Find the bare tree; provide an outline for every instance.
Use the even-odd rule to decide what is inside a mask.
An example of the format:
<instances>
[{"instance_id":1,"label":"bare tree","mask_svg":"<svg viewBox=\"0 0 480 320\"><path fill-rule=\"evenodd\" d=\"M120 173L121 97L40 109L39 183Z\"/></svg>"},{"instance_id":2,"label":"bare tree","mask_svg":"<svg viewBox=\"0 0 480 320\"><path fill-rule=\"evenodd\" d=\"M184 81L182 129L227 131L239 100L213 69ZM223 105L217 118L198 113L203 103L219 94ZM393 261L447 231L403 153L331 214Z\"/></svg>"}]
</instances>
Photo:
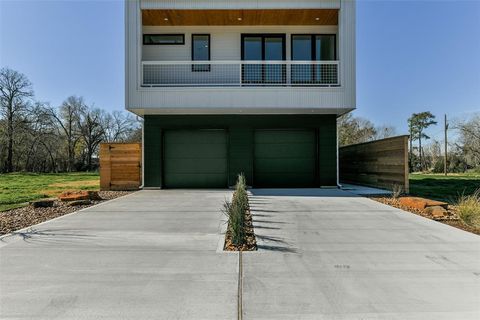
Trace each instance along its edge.
<instances>
[{"instance_id":1,"label":"bare tree","mask_svg":"<svg viewBox=\"0 0 480 320\"><path fill-rule=\"evenodd\" d=\"M79 140L81 139L81 134L79 125L81 113L85 111L87 107L82 97L70 96L63 102L58 111L53 108L48 108L48 111L52 118L57 124L57 129L60 135L65 136L68 161L67 166L67 171L73 171L75 162L75 149Z\"/></svg>"},{"instance_id":2,"label":"bare tree","mask_svg":"<svg viewBox=\"0 0 480 320\"><path fill-rule=\"evenodd\" d=\"M383 139L395 136L397 133L396 128L392 126L380 126L375 128L376 133L375 134L375 139Z\"/></svg>"},{"instance_id":3,"label":"bare tree","mask_svg":"<svg viewBox=\"0 0 480 320\"><path fill-rule=\"evenodd\" d=\"M340 146L342 146L359 143L365 142L369 141L374 140L377 133L375 128L373 124L369 121L365 119L357 117L353 117L351 113L339 117L337 125L338 126L339 138L339 142Z\"/></svg>"},{"instance_id":4,"label":"bare tree","mask_svg":"<svg viewBox=\"0 0 480 320\"><path fill-rule=\"evenodd\" d=\"M9 68L2 68L0 71L0 100L1 112L6 122L7 157L5 163L5 172L12 172L14 169L13 163L14 149L14 141L16 130L16 124L20 121L27 111L30 101L34 94L33 93L32 85L25 75Z\"/></svg>"},{"instance_id":5,"label":"bare tree","mask_svg":"<svg viewBox=\"0 0 480 320\"><path fill-rule=\"evenodd\" d=\"M115 111L111 114L109 114L104 118L105 137L106 141L111 142L124 142L129 140L135 133L134 131L138 129L138 126L135 119L132 115L123 113L119 111Z\"/></svg>"},{"instance_id":6,"label":"bare tree","mask_svg":"<svg viewBox=\"0 0 480 320\"><path fill-rule=\"evenodd\" d=\"M84 142L87 156L87 170L92 170L92 158L97 149L98 145L104 140L105 134L105 127L103 126L105 114L99 109L92 109L86 108L80 112L80 116L78 119L78 125L83 142Z\"/></svg>"},{"instance_id":7,"label":"bare tree","mask_svg":"<svg viewBox=\"0 0 480 320\"><path fill-rule=\"evenodd\" d=\"M477 167L480 166L480 113L478 114L474 114L470 119L459 121L455 124L454 129L457 129L459 132L459 136L458 140L456 144L457 148L461 150L463 156L468 164L473 167Z\"/></svg>"}]
</instances>

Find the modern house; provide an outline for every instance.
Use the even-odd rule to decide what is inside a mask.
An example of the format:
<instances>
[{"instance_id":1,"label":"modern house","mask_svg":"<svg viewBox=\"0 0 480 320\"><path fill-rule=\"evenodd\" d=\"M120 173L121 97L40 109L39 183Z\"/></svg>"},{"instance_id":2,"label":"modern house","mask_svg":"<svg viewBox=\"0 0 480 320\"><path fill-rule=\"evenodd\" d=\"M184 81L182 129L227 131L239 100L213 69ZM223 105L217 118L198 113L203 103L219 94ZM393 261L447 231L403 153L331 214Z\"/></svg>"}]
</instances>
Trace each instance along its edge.
<instances>
[{"instance_id":1,"label":"modern house","mask_svg":"<svg viewBox=\"0 0 480 320\"><path fill-rule=\"evenodd\" d=\"M126 109L144 118L143 173L145 188L183 188L194 187L225 188L235 183L237 173L244 173L249 185L257 187L317 187L338 185L337 133L336 124L337 117L355 108L355 2L350 0L126 0Z\"/></svg>"}]
</instances>

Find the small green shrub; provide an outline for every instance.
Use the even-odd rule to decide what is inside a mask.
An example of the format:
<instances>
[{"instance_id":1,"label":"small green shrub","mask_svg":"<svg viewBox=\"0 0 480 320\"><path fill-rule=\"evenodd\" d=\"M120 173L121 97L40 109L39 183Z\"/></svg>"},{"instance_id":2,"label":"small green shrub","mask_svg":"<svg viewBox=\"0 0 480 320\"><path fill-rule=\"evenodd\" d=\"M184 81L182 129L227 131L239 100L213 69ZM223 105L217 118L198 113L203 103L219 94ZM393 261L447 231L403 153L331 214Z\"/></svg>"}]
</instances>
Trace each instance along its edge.
<instances>
[{"instance_id":1,"label":"small green shrub","mask_svg":"<svg viewBox=\"0 0 480 320\"><path fill-rule=\"evenodd\" d=\"M461 220L468 225L475 227L480 227L480 188L471 195L463 196L458 200L457 205L458 214Z\"/></svg>"}]
</instances>

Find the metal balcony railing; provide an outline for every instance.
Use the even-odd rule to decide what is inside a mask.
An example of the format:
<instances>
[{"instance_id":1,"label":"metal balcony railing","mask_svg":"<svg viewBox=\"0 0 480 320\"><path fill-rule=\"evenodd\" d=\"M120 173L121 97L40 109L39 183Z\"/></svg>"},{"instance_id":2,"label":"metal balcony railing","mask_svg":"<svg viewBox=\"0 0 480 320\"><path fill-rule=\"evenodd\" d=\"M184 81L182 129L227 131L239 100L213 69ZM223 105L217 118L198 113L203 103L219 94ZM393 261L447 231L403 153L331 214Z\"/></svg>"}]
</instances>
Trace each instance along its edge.
<instances>
[{"instance_id":1,"label":"metal balcony railing","mask_svg":"<svg viewBox=\"0 0 480 320\"><path fill-rule=\"evenodd\" d=\"M339 86L339 61L334 61L143 61L142 66L142 87L186 87L209 86L328 86Z\"/></svg>"}]
</instances>

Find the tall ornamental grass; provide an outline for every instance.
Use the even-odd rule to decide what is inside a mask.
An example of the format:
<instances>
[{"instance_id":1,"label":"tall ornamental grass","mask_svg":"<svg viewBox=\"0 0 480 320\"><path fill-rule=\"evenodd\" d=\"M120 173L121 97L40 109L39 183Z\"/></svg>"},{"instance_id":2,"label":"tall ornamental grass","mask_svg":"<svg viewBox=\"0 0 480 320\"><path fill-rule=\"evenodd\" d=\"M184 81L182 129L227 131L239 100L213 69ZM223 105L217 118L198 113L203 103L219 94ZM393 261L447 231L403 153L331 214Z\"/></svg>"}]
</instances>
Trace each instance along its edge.
<instances>
[{"instance_id":1,"label":"tall ornamental grass","mask_svg":"<svg viewBox=\"0 0 480 320\"><path fill-rule=\"evenodd\" d=\"M245 216L248 209L248 196L247 191L246 180L243 174L238 175L238 176L233 197L231 202L226 201L224 205L224 212L228 218L228 226L230 233L232 237L232 243L237 246L239 246L245 243Z\"/></svg>"},{"instance_id":2,"label":"tall ornamental grass","mask_svg":"<svg viewBox=\"0 0 480 320\"><path fill-rule=\"evenodd\" d=\"M468 225L475 227L480 228L480 188L472 194L467 196L461 196L456 205L457 206L458 214L461 220Z\"/></svg>"}]
</instances>

